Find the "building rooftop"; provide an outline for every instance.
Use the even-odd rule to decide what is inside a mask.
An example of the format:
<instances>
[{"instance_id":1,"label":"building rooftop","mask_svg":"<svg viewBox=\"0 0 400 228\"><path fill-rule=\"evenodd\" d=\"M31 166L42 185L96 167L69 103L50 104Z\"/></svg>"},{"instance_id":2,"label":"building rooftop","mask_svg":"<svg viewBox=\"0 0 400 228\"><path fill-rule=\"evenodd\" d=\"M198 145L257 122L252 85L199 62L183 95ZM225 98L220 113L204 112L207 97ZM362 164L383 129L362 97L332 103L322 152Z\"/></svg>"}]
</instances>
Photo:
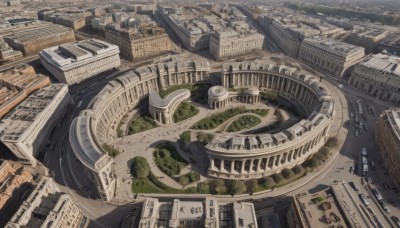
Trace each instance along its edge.
<instances>
[{"instance_id":1,"label":"building rooftop","mask_svg":"<svg viewBox=\"0 0 400 228\"><path fill-rule=\"evenodd\" d=\"M328 49L333 50L345 55L359 52L364 51L364 48L357 46L332 39L328 39L313 37L315 38L308 38L304 40L313 44L321 46L319 47L324 47Z\"/></svg>"},{"instance_id":2,"label":"building rooftop","mask_svg":"<svg viewBox=\"0 0 400 228\"><path fill-rule=\"evenodd\" d=\"M3 118L0 123L0 135L2 141L17 141L33 123L37 119L42 115L45 109L63 87L68 87L64 84L53 84L42 88L32 94Z\"/></svg>"},{"instance_id":3,"label":"building rooftop","mask_svg":"<svg viewBox=\"0 0 400 228\"><path fill-rule=\"evenodd\" d=\"M400 77L400 57L392 55L384 54L385 53L380 53L375 55L374 55L366 61L361 63L360 64L365 67L374 69L382 72L382 73L395 75Z\"/></svg>"},{"instance_id":4,"label":"building rooftop","mask_svg":"<svg viewBox=\"0 0 400 228\"><path fill-rule=\"evenodd\" d=\"M185 97L189 98L190 96L190 91L187 89L180 89L175 91L174 91L163 98L161 98L158 92L159 91L154 91L149 94L149 103L155 107L160 108L167 108L175 101L180 98Z\"/></svg>"},{"instance_id":5,"label":"building rooftop","mask_svg":"<svg viewBox=\"0 0 400 228\"><path fill-rule=\"evenodd\" d=\"M119 52L118 46L102 41L95 39L86 40L70 43L45 49L40 52L41 57L43 57L57 67L61 68L70 66L88 59L92 59L96 57L105 53L114 52Z\"/></svg>"}]
</instances>

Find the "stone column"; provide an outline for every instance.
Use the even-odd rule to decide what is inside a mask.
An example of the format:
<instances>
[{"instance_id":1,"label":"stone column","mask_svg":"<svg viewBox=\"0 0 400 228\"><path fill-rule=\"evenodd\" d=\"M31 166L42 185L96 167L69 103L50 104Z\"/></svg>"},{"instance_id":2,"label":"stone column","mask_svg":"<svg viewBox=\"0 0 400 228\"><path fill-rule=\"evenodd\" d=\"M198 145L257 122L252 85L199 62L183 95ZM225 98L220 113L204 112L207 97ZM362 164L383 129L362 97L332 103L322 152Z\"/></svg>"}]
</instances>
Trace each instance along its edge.
<instances>
[{"instance_id":1,"label":"stone column","mask_svg":"<svg viewBox=\"0 0 400 228\"><path fill-rule=\"evenodd\" d=\"M249 173L252 173L250 172L254 169L252 169L253 167L254 159L252 159L250 160Z\"/></svg>"},{"instance_id":2,"label":"stone column","mask_svg":"<svg viewBox=\"0 0 400 228\"><path fill-rule=\"evenodd\" d=\"M268 168L269 158L271 157L267 157L266 160L264 167L265 172Z\"/></svg>"},{"instance_id":3,"label":"stone column","mask_svg":"<svg viewBox=\"0 0 400 228\"><path fill-rule=\"evenodd\" d=\"M224 167L224 161L222 158L220 164L220 169L218 170L223 171L225 170Z\"/></svg>"},{"instance_id":4,"label":"stone column","mask_svg":"<svg viewBox=\"0 0 400 228\"><path fill-rule=\"evenodd\" d=\"M234 168L235 160L231 160L230 174L231 173L235 172L234 171Z\"/></svg>"},{"instance_id":5,"label":"stone column","mask_svg":"<svg viewBox=\"0 0 400 228\"><path fill-rule=\"evenodd\" d=\"M246 160L242 160L241 163L242 163L241 166L241 174L243 174L244 173L245 163Z\"/></svg>"},{"instance_id":6,"label":"stone column","mask_svg":"<svg viewBox=\"0 0 400 228\"><path fill-rule=\"evenodd\" d=\"M260 171L261 167L262 158L259 158L258 161L256 171L258 173Z\"/></svg>"},{"instance_id":7,"label":"stone column","mask_svg":"<svg viewBox=\"0 0 400 228\"><path fill-rule=\"evenodd\" d=\"M210 169L214 169L214 158L210 157Z\"/></svg>"}]
</instances>

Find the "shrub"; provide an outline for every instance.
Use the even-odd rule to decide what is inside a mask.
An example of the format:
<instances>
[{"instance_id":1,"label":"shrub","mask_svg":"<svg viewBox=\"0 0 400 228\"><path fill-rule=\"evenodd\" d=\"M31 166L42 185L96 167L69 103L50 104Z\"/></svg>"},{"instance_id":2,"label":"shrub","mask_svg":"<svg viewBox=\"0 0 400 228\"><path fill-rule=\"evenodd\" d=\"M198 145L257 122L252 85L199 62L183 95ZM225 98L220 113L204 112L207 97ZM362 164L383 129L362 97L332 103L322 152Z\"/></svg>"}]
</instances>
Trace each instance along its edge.
<instances>
[{"instance_id":1,"label":"shrub","mask_svg":"<svg viewBox=\"0 0 400 228\"><path fill-rule=\"evenodd\" d=\"M237 180L227 180L226 187L227 185L228 191L231 195L233 195L242 194L246 192L246 187L243 181Z\"/></svg>"},{"instance_id":2,"label":"shrub","mask_svg":"<svg viewBox=\"0 0 400 228\"><path fill-rule=\"evenodd\" d=\"M210 192L214 194L219 194L217 195L223 194L227 192L227 188L224 181L220 179L214 179L209 182Z\"/></svg>"},{"instance_id":3,"label":"shrub","mask_svg":"<svg viewBox=\"0 0 400 228\"><path fill-rule=\"evenodd\" d=\"M139 178L139 179L147 177L149 175L150 169L149 165L147 162L146 158L140 156L136 156L132 161L131 166L131 173L135 178Z\"/></svg>"},{"instance_id":4,"label":"shrub","mask_svg":"<svg viewBox=\"0 0 400 228\"><path fill-rule=\"evenodd\" d=\"M292 168L292 169L295 174L299 174L304 173L305 170L302 165L296 165L296 166Z\"/></svg>"},{"instance_id":5,"label":"shrub","mask_svg":"<svg viewBox=\"0 0 400 228\"><path fill-rule=\"evenodd\" d=\"M291 169L286 168L284 169L283 169L281 173L283 177L287 180L292 180L290 179L294 178L295 174L294 173Z\"/></svg>"},{"instance_id":6,"label":"shrub","mask_svg":"<svg viewBox=\"0 0 400 228\"><path fill-rule=\"evenodd\" d=\"M326 141L325 146L326 146L330 148L333 148L337 146L338 142L338 138L334 137L331 137Z\"/></svg>"},{"instance_id":7,"label":"shrub","mask_svg":"<svg viewBox=\"0 0 400 228\"><path fill-rule=\"evenodd\" d=\"M202 194L208 194L210 193L210 189L209 184L208 184L204 182L201 182L197 184L197 191Z\"/></svg>"},{"instance_id":8,"label":"shrub","mask_svg":"<svg viewBox=\"0 0 400 228\"><path fill-rule=\"evenodd\" d=\"M247 191L250 195L251 194L257 189L257 180L253 179L252 179L248 181L247 182Z\"/></svg>"},{"instance_id":9,"label":"shrub","mask_svg":"<svg viewBox=\"0 0 400 228\"><path fill-rule=\"evenodd\" d=\"M184 175L183 175L179 177L179 183L182 185L186 185L190 183L190 180L188 176Z\"/></svg>"},{"instance_id":10,"label":"shrub","mask_svg":"<svg viewBox=\"0 0 400 228\"><path fill-rule=\"evenodd\" d=\"M265 188L269 189L276 185L276 183L274 179L272 177L268 176L269 177L264 177L260 179L260 184Z\"/></svg>"},{"instance_id":11,"label":"shrub","mask_svg":"<svg viewBox=\"0 0 400 228\"><path fill-rule=\"evenodd\" d=\"M188 145L191 141L191 132L189 131L185 131L181 134L180 135L180 139L183 144L184 145Z\"/></svg>"},{"instance_id":12,"label":"shrub","mask_svg":"<svg viewBox=\"0 0 400 228\"><path fill-rule=\"evenodd\" d=\"M271 176L275 182L276 184L280 185L284 183L285 181L284 176L283 178L282 174L278 173L276 173Z\"/></svg>"},{"instance_id":13,"label":"shrub","mask_svg":"<svg viewBox=\"0 0 400 228\"><path fill-rule=\"evenodd\" d=\"M109 145L105 143L103 144L102 145L102 149L107 152L109 156L114 157L116 157L119 153L119 151L112 146Z\"/></svg>"},{"instance_id":14,"label":"shrub","mask_svg":"<svg viewBox=\"0 0 400 228\"><path fill-rule=\"evenodd\" d=\"M213 134L201 132L198 132L197 135L197 139L198 141L203 143L205 144L209 143L209 141L213 138Z\"/></svg>"}]
</instances>

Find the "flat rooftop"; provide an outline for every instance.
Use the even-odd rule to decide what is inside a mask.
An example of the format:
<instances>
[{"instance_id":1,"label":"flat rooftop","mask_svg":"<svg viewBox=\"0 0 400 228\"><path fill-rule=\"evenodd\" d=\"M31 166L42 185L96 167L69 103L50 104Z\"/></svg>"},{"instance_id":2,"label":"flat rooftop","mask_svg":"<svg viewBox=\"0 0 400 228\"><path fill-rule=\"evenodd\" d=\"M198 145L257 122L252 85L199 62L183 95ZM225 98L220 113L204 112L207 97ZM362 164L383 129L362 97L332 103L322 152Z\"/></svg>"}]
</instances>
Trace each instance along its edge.
<instances>
[{"instance_id":1,"label":"flat rooftop","mask_svg":"<svg viewBox=\"0 0 400 228\"><path fill-rule=\"evenodd\" d=\"M364 48L346 43L332 39L318 38L308 38L304 41L323 47L339 52L343 54L350 54L359 52L364 51Z\"/></svg>"},{"instance_id":2,"label":"flat rooftop","mask_svg":"<svg viewBox=\"0 0 400 228\"><path fill-rule=\"evenodd\" d=\"M49 104L56 96L62 88L68 86L64 84L52 84L48 86L40 89L33 93L25 100L15 108L3 118L0 123L0 135L2 141L18 141L21 136L43 113L45 109Z\"/></svg>"},{"instance_id":3,"label":"flat rooftop","mask_svg":"<svg viewBox=\"0 0 400 228\"><path fill-rule=\"evenodd\" d=\"M370 59L360 64L368 68L372 68L381 71L384 73L393 74L400 77L400 57L392 55L388 55L383 53L378 53L380 54L373 55Z\"/></svg>"}]
</instances>

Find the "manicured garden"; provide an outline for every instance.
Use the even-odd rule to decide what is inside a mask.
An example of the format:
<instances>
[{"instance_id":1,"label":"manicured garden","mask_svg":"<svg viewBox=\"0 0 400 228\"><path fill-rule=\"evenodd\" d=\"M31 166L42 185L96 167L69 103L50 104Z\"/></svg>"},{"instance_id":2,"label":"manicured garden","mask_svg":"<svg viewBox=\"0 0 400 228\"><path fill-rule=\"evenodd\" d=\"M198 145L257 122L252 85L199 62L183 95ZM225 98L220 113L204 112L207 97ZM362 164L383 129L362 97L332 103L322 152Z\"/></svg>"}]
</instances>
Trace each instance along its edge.
<instances>
[{"instance_id":1,"label":"manicured garden","mask_svg":"<svg viewBox=\"0 0 400 228\"><path fill-rule=\"evenodd\" d=\"M254 113L261 116L266 116L268 113L268 109L247 109L244 107L239 107L235 108L232 108L219 113L214 114L208 117L204 118L196 123L191 127L192 129L203 130L208 130L213 129L219 126L224 122L233 117L240 114L247 113Z\"/></svg>"},{"instance_id":2,"label":"manicured garden","mask_svg":"<svg viewBox=\"0 0 400 228\"><path fill-rule=\"evenodd\" d=\"M159 145L157 147L153 154L154 156L155 162L159 169L169 176L173 177L179 175L182 169L188 165L188 164L180 155L177 151L175 147L172 143L167 142Z\"/></svg>"},{"instance_id":3,"label":"manicured garden","mask_svg":"<svg viewBox=\"0 0 400 228\"><path fill-rule=\"evenodd\" d=\"M226 131L229 132L235 132L251 128L261 123L261 119L255 116L251 115L243 115L245 116L241 116L237 119L232 122L228 127Z\"/></svg>"},{"instance_id":4,"label":"manicured garden","mask_svg":"<svg viewBox=\"0 0 400 228\"><path fill-rule=\"evenodd\" d=\"M130 135L144 131L152 129L158 127L157 123L150 117L146 116L135 116L132 121L130 125L128 130L128 134Z\"/></svg>"},{"instance_id":5,"label":"manicured garden","mask_svg":"<svg viewBox=\"0 0 400 228\"><path fill-rule=\"evenodd\" d=\"M178 179L180 184L182 185L186 185L197 181L200 180L200 175L198 173L191 171L193 172L186 173L188 174L181 175Z\"/></svg>"},{"instance_id":6,"label":"manicured garden","mask_svg":"<svg viewBox=\"0 0 400 228\"><path fill-rule=\"evenodd\" d=\"M189 102L185 101L178 105L178 106L173 116L174 122L176 123L190 118L198 114L199 113L199 109Z\"/></svg>"}]
</instances>

